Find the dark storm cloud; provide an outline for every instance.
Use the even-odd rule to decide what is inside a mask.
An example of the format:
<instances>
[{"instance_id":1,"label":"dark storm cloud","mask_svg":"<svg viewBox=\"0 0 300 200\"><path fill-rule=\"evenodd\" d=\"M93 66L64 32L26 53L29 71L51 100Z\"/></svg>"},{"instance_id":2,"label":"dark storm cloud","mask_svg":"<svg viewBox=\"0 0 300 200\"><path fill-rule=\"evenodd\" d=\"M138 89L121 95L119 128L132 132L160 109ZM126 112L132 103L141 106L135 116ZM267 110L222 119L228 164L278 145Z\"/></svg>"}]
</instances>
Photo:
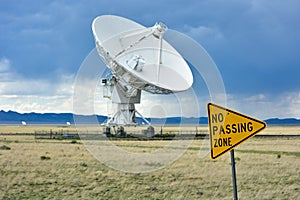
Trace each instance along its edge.
<instances>
[{"instance_id":1,"label":"dark storm cloud","mask_svg":"<svg viewBox=\"0 0 300 200\"><path fill-rule=\"evenodd\" d=\"M216 63L223 77L227 93L238 95L256 95L262 93L278 95L284 92L298 92L300 83L298 76L300 72L300 59L299 55L300 49L300 1L296 0L279 1L253 0L242 1L238 0L205 0L201 1L195 0L180 1L168 0L163 1L119 0L66 1L57 0L45 1L31 0L24 1L10 0L2 0L0 8L0 60L9 62L9 71L4 72L10 76L4 77L2 72L2 80L17 78L35 80L43 80L55 84L61 81L63 75L75 75L80 65L86 56L94 47L94 43L91 28L92 21L97 15L110 14L119 15L136 21L146 26L151 26L156 22L160 21L164 23L170 28L187 34L204 46Z\"/></svg>"}]
</instances>

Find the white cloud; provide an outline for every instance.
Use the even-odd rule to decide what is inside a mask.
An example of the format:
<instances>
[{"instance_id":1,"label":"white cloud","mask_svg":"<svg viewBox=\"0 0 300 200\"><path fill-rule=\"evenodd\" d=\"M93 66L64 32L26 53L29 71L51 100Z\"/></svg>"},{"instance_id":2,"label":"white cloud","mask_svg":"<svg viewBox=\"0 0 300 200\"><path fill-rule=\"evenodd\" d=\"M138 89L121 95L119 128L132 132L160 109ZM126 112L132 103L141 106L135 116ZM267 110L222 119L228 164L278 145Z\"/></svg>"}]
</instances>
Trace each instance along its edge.
<instances>
[{"instance_id":1,"label":"white cloud","mask_svg":"<svg viewBox=\"0 0 300 200\"><path fill-rule=\"evenodd\" d=\"M12 110L20 112L38 112L42 113L49 112L74 112L73 103L73 75L62 75L60 81L52 84L44 80L28 80L24 79L13 82L2 82L0 86L1 91L0 98L0 109L5 110ZM277 95L265 94L261 93L253 95L233 94L227 94L227 107L236 110L240 112L260 119L264 119L276 117L281 118L300 118L300 91L296 92L288 92ZM207 115L206 104L211 101L211 97L207 95L201 96L195 99L191 93L185 93L173 95L155 95L143 92L142 97L141 104L137 104L136 108L140 113L146 117L166 117L177 116L194 117ZM91 98L87 97L81 97L82 104L80 108L75 108L82 114L90 114L94 113L103 115L112 114L111 111L112 106L109 100L103 98L102 87L91 86L87 80L86 85L80 85L81 88L76 89L82 91L91 90ZM54 90L50 92L42 91L44 87L45 90ZM21 88L25 88L27 91L20 91ZM37 90L29 89L36 87ZM10 93L7 89L11 89ZM84 109L89 107L89 110Z\"/></svg>"},{"instance_id":2,"label":"white cloud","mask_svg":"<svg viewBox=\"0 0 300 200\"><path fill-rule=\"evenodd\" d=\"M5 57L0 60L0 110L12 110L24 113L25 112L72 112L72 101L73 87L74 75L69 74L69 75L64 74L55 82L45 79L32 79L21 76L13 71L11 65L11 61Z\"/></svg>"},{"instance_id":3,"label":"white cloud","mask_svg":"<svg viewBox=\"0 0 300 200\"><path fill-rule=\"evenodd\" d=\"M262 101L266 100L266 95L264 94L255 94L257 95L253 95L245 98L246 101L262 102Z\"/></svg>"},{"instance_id":4,"label":"white cloud","mask_svg":"<svg viewBox=\"0 0 300 200\"><path fill-rule=\"evenodd\" d=\"M300 120L300 92L291 92L293 93L289 93L283 94L280 98L279 105L281 106L281 110L285 112L286 113L286 117L292 117L299 118Z\"/></svg>"},{"instance_id":5,"label":"white cloud","mask_svg":"<svg viewBox=\"0 0 300 200\"><path fill-rule=\"evenodd\" d=\"M178 117L182 116L191 117L201 116L201 114L205 114L205 107L199 107L197 98L189 91L186 92L166 95L156 95L145 92L142 92L141 104L135 104L136 110L140 113L145 117L155 117L159 118L168 117ZM103 91L101 87L97 87L95 91L90 94L93 98L87 98L86 100L86 95L75 98L76 101L80 101L80 107L73 108L76 113L86 114L97 113L95 114L107 115L111 116L114 112L116 108L116 105L111 103L111 101L106 98L103 98ZM84 91L93 87L89 86L84 86L81 84L81 89L77 88L78 91ZM75 105L79 105L75 101ZM88 92L83 92L86 94Z\"/></svg>"},{"instance_id":6,"label":"white cloud","mask_svg":"<svg viewBox=\"0 0 300 200\"><path fill-rule=\"evenodd\" d=\"M201 25L194 27L187 25L185 25L184 28L186 34L195 39L201 41L209 40L211 42L218 41L224 39L224 37L220 30L219 30L215 27L209 27Z\"/></svg>"},{"instance_id":7,"label":"white cloud","mask_svg":"<svg viewBox=\"0 0 300 200\"><path fill-rule=\"evenodd\" d=\"M59 96L52 96L30 95L23 96L11 95L12 96L5 95L0 95L0 98L1 110L10 110L17 111L23 113L36 112L40 113L55 112L59 113L68 112L72 112L72 100L71 96L63 96L65 97Z\"/></svg>"},{"instance_id":8,"label":"white cloud","mask_svg":"<svg viewBox=\"0 0 300 200\"><path fill-rule=\"evenodd\" d=\"M10 60L4 57L0 59L0 73L7 72L10 68Z\"/></svg>"},{"instance_id":9,"label":"white cloud","mask_svg":"<svg viewBox=\"0 0 300 200\"><path fill-rule=\"evenodd\" d=\"M222 105L262 120L275 117L282 118L300 118L300 92L292 92L274 96L267 94L245 95L231 94L227 94L227 105ZM211 101L210 96L204 96L198 97L196 101L192 96L180 97L179 98L174 95L155 95L144 92L142 95L141 103L136 105L136 109L145 117L162 117L183 116L188 117L207 116L206 104ZM105 99L102 99L102 94L96 94L97 100L95 100L95 112L106 116L111 105L109 101Z\"/></svg>"},{"instance_id":10,"label":"white cloud","mask_svg":"<svg viewBox=\"0 0 300 200\"><path fill-rule=\"evenodd\" d=\"M11 66L11 61L8 59L4 57L3 56L0 60L0 82L5 81L11 81L12 77ZM1 84L0 86L0 92L1 90Z\"/></svg>"},{"instance_id":11,"label":"white cloud","mask_svg":"<svg viewBox=\"0 0 300 200\"><path fill-rule=\"evenodd\" d=\"M62 75L61 78L54 82L50 80L42 79L27 79L23 77L21 77L16 74L10 74L10 80L4 81L1 82L0 89L0 95L15 95L22 96L39 95L43 96L62 95L66 95L70 96L72 94L73 88L72 89L73 83L73 76L71 75Z\"/></svg>"},{"instance_id":12,"label":"white cloud","mask_svg":"<svg viewBox=\"0 0 300 200\"><path fill-rule=\"evenodd\" d=\"M273 118L300 118L300 91L298 92L289 92L281 93L277 95L263 94L249 95L251 96L239 95L234 94L232 95L228 95L228 107L249 115L262 119Z\"/></svg>"},{"instance_id":13,"label":"white cloud","mask_svg":"<svg viewBox=\"0 0 300 200\"><path fill-rule=\"evenodd\" d=\"M140 113L146 117L155 117L159 118L168 117L178 117L182 116L189 117L193 117L200 116L200 113L202 113L202 109L199 106L199 100L194 94L191 89L187 91L173 94L165 95L155 95L145 92L142 93L141 104L137 104L136 108Z\"/></svg>"}]
</instances>

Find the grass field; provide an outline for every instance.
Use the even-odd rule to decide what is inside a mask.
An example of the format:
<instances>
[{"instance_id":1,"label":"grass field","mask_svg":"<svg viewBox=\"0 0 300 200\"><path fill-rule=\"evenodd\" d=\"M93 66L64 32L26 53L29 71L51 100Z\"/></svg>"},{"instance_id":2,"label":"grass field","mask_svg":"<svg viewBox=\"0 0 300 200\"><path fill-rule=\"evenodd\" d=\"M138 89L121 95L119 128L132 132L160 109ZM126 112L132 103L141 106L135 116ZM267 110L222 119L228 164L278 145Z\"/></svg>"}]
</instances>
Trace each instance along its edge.
<instances>
[{"instance_id":1,"label":"grass field","mask_svg":"<svg viewBox=\"0 0 300 200\"><path fill-rule=\"evenodd\" d=\"M15 136L1 135L0 140L0 199L233 199L232 190L230 156L226 154L216 161L209 160L208 147L202 148L206 140L194 140L180 158L171 164L166 166L162 169L147 173L128 173L112 169L108 167L93 157L80 140L62 140L36 139L32 136ZM276 138L253 138L238 147L235 152L236 160L238 192L240 199L299 199L300 193L300 139ZM169 141L118 141L112 141L117 146L130 152L144 152L155 151L165 146ZM300 134L300 127L295 126L289 127L278 127L269 127L266 133L279 134ZM34 131L37 127L29 127L25 132L23 127L16 127L0 126L2 133L13 133L17 130L23 133L29 132L29 128ZM51 129L58 130L63 127L39 126L40 130Z\"/></svg>"},{"instance_id":2,"label":"grass field","mask_svg":"<svg viewBox=\"0 0 300 200\"><path fill-rule=\"evenodd\" d=\"M19 125L0 125L0 134L3 133L7 134L12 133L27 133L32 134L36 132L47 131L48 133L51 129L52 132L75 132L76 128L73 124L72 126L56 125L29 125L25 126ZM171 125L161 127L157 125L158 126L154 126L156 134L160 132L162 127L163 133L174 133L179 131L188 132L195 132L196 130L200 133L208 133L208 125L189 125L185 126L175 127ZM266 130L258 134L266 134L285 135L287 134L292 135L296 135L300 134L300 126L292 125L288 126L269 125ZM87 125L89 126L84 125L84 126L80 128L92 132L97 132L101 133L103 127L99 127L98 125ZM136 132L137 130L146 129L145 127L127 127L126 130L128 132Z\"/></svg>"}]
</instances>

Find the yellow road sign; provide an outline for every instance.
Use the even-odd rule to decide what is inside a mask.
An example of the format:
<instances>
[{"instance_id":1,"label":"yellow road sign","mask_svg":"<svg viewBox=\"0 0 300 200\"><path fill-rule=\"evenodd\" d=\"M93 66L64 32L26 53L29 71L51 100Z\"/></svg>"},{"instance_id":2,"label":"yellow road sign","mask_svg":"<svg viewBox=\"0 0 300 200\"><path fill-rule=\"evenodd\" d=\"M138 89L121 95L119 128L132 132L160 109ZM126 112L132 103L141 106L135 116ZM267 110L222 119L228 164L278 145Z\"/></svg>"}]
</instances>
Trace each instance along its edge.
<instances>
[{"instance_id":1,"label":"yellow road sign","mask_svg":"<svg viewBox=\"0 0 300 200\"><path fill-rule=\"evenodd\" d=\"M266 127L266 123L262 121L253 118L221 106L212 103L207 104L208 113L208 117L210 134L211 152L211 158L215 159L230 150L234 148L240 144L253 136L262 130Z\"/></svg>"}]
</instances>

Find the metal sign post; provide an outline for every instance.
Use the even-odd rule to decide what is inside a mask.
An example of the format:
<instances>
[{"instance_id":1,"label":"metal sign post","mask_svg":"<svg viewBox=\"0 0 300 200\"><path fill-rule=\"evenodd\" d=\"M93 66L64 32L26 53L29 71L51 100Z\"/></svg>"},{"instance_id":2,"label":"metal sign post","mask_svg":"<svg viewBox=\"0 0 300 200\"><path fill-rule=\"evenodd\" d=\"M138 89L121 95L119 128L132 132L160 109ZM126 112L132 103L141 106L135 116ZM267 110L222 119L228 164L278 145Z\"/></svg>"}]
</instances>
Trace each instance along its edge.
<instances>
[{"instance_id":1,"label":"metal sign post","mask_svg":"<svg viewBox=\"0 0 300 200\"><path fill-rule=\"evenodd\" d=\"M233 148L230 152L231 158L232 174L232 182L233 186L234 200L238 200L237 186L236 181L236 175L235 160L234 154L234 150Z\"/></svg>"}]
</instances>

